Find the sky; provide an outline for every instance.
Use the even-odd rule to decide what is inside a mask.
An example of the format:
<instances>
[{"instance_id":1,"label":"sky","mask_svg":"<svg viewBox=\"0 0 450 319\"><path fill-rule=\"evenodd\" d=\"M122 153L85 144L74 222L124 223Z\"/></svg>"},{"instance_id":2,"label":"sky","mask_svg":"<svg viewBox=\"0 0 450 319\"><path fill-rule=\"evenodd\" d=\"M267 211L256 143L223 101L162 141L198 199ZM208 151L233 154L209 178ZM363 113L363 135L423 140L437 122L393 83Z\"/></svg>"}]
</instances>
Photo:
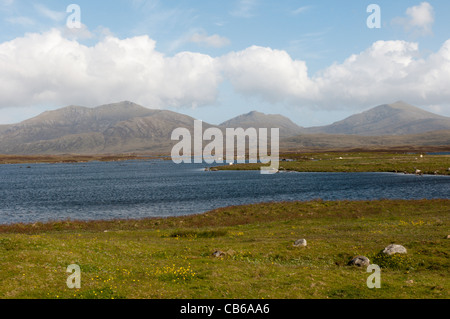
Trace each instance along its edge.
<instances>
[{"instance_id":1,"label":"sky","mask_svg":"<svg viewBox=\"0 0 450 319\"><path fill-rule=\"evenodd\" d=\"M219 124L235 116L256 110L268 114L281 114L304 127L330 124L353 114L362 112L376 106L401 100L438 114L450 117L450 1L320 0L285 0L281 1L245 0L216 1L212 0L164 0L62 1L0 0L0 124L16 123L44 112L70 105L91 107L122 101L131 101L152 109L166 109L182 113L213 124Z\"/></svg>"}]
</instances>

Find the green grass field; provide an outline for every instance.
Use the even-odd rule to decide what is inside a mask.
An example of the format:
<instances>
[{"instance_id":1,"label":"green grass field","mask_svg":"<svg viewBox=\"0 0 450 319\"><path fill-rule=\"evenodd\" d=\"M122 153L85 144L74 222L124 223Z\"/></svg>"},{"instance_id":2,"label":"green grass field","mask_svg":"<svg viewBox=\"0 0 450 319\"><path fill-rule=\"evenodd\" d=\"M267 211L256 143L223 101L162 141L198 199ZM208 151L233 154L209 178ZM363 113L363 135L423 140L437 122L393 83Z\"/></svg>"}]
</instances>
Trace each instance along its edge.
<instances>
[{"instance_id":1,"label":"green grass field","mask_svg":"<svg viewBox=\"0 0 450 319\"><path fill-rule=\"evenodd\" d=\"M292 299L303 298L449 298L450 242L449 236L450 200L430 200L402 201L384 200L356 202L345 201L333 202L314 201L259 204L218 209L205 214L175 218L159 219L83 222L69 221L27 225L0 225L0 298L108 298L185 298L189 299L272 298ZM346 265L355 255L365 255L381 267L381 289L369 289L366 284L369 274L365 269ZM66 284L67 276L66 269L71 263L81 266L81 289L69 289ZM386 258L378 253L390 243L400 244L408 248L408 254ZM298 248L293 246L294 240L305 237L308 247ZM211 254L219 249L226 254L217 258Z\"/></svg>"},{"instance_id":2,"label":"green grass field","mask_svg":"<svg viewBox=\"0 0 450 319\"><path fill-rule=\"evenodd\" d=\"M422 158L420 153L415 154L380 152L329 152L327 153L282 154L279 159L290 159L295 160L290 162L280 162L280 170L306 172L393 172L415 174L417 168L423 174L427 174L450 175L450 155L424 155ZM223 170L259 170L262 164L239 164L231 166L220 166L216 169Z\"/></svg>"}]
</instances>

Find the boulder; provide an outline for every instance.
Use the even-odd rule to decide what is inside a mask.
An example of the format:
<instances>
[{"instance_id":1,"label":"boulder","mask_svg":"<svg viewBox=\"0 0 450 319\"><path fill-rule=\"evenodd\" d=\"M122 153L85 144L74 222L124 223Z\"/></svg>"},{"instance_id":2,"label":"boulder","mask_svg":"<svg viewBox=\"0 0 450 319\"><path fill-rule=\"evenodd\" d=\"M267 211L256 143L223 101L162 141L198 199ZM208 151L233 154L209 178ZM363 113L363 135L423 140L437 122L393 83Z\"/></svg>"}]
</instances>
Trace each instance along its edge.
<instances>
[{"instance_id":1,"label":"boulder","mask_svg":"<svg viewBox=\"0 0 450 319\"><path fill-rule=\"evenodd\" d=\"M306 239L299 239L295 241L293 245L295 246L293 247L305 247L307 246L307 242Z\"/></svg>"},{"instance_id":2,"label":"boulder","mask_svg":"<svg viewBox=\"0 0 450 319\"><path fill-rule=\"evenodd\" d=\"M214 251L212 255L215 257L219 258L220 257L224 257L225 255L225 253L219 250L215 250L217 251Z\"/></svg>"},{"instance_id":3,"label":"boulder","mask_svg":"<svg viewBox=\"0 0 450 319\"><path fill-rule=\"evenodd\" d=\"M353 258L348 264L351 266L366 267L370 265L370 261L367 257L363 256L357 256Z\"/></svg>"},{"instance_id":4,"label":"boulder","mask_svg":"<svg viewBox=\"0 0 450 319\"><path fill-rule=\"evenodd\" d=\"M406 248L401 245L393 244L392 244L388 246L383 250L383 254L384 253L388 255L399 254L406 254L407 252Z\"/></svg>"}]
</instances>

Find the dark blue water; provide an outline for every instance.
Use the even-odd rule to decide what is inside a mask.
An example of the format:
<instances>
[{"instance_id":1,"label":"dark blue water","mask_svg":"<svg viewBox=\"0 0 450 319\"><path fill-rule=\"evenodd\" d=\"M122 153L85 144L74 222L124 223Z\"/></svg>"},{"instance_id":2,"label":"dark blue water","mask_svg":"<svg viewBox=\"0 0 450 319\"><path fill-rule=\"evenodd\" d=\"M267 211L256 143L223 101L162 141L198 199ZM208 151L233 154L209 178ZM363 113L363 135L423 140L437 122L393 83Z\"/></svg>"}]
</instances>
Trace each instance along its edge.
<instances>
[{"instance_id":1,"label":"dark blue water","mask_svg":"<svg viewBox=\"0 0 450 319\"><path fill-rule=\"evenodd\" d=\"M257 171L239 171L205 172L203 164L189 164L177 165L170 161L149 160L123 162L64 164L0 165L0 224L70 219L85 220L123 218L141 218L157 216L173 216L200 213L219 207L259 202L321 199L326 200L359 200L388 198L397 199L450 198L450 177L442 176L421 176L385 173L282 173L264 176Z\"/></svg>"}]
</instances>

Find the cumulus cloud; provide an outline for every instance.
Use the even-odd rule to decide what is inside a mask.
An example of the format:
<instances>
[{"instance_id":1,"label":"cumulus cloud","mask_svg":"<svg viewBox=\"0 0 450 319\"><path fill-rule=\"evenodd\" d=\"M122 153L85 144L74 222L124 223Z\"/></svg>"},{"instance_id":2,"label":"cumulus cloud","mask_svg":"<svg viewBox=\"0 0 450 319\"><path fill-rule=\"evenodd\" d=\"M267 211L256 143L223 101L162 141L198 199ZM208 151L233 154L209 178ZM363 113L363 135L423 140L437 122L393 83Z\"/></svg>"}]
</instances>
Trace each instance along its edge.
<instances>
[{"instance_id":1,"label":"cumulus cloud","mask_svg":"<svg viewBox=\"0 0 450 319\"><path fill-rule=\"evenodd\" d=\"M91 32L86 25L80 23L80 28L71 28L65 27L61 28L62 34L65 38L74 39L91 39L95 37L94 33ZM100 35L100 37L103 33L104 28L98 28L97 30Z\"/></svg>"},{"instance_id":2,"label":"cumulus cloud","mask_svg":"<svg viewBox=\"0 0 450 319\"><path fill-rule=\"evenodd\" d=\"M407 9L406 12L407 17L399 17L394 19L392 23L402 25L408 32L412 31L417 34L422 35L432 34L432 26L434 22L434 10L432 6L427 2L422 2L420 5L414 6Z\"/></svg>"},{"instance_id":3,"label":"cumulus cloud","mask_svg":"<svg viewBox=\"0 0 450 319\"><path fill-rule=\"evenodd\" d=\"M222 58L222 64L225 74L238 92L248 95L260 95L263 99L273 102L288 102L294 105L316 107L322 109L360 108L364 106L385 103L403 99L419 105L450 104L450 91L446 88L450 87L450 39L435 53L425 59L420 57L418 44L402 41L378 41L365 51L351 56L342 63L336 63L312 76L308 76L306 63L302 61L292 60L286 52L257 47L253 47L240 52L230 54Z\"/></svg>"},{"instance_id":4,"label":"cumulus cloud","mask_svg":"<svg viewBox=\"0 0 450 319\"><path fill-rule=\"evenodd\" d=\"M324 110L343 109L360 109L368 106L402 100L422 106L449 107L450 101L450 40L446 41L438 51L427 56L422 56L417 43L404 41L378 41L362 52L352 55L340 63L335 63L315 74L308 74L307 62L294 59L285 51L265 47L255 46L214 58L208 55L190 52L182 52L169 57L155 49L155 41L146 36L121 39L107 34L93 46L82 45L78 38L68 37L60 30L53 29L44 33L33 33L0 44L0 107L79 104L91 106L124 100L130 100L151 108L192 107L214 104L218 97L220 84L224 81L229 81L236 92L244 96L257 97L274 104L283 103L301 107L319 108Z\"/></svg>"},{"instance_id":5,"label":"cumulus cloud","mask_svg":"<svg viewBox=\"0 0 450 319\"><path fill-rule=\"evenodd\" d=\"M299 97L310 94L314 89L311 81L308 77L306 63L303 61L294 61L286 51L276 50L255 46L249 48L239 52L232 52L220 58L220 63L225 76L232 84L237 91L243 94L252 95L258 95L267 100L274 102L289 100L294 100Z\"/></svg>"},{"instance_id":6,"label":"cumulus cloud","mask_svg":"<svg viewBox=\"0 0 450 319\"><path fill-rule=\"evenodd\" d=\"M48 103L63 105L73 104L94 105L111 101L132 100L153 108L195 106L212 103L216 100L217 90L220 76L214 59L209 56L196 53L185 52L169 57L155 50L155 42L146 36L136 37L122 40L109 35L92 47L85 46L76 41L65 38L60 30L55 29L41 34L34 33L0 44L0 107L36 105Z\"/></svg>"}]
</instances>

